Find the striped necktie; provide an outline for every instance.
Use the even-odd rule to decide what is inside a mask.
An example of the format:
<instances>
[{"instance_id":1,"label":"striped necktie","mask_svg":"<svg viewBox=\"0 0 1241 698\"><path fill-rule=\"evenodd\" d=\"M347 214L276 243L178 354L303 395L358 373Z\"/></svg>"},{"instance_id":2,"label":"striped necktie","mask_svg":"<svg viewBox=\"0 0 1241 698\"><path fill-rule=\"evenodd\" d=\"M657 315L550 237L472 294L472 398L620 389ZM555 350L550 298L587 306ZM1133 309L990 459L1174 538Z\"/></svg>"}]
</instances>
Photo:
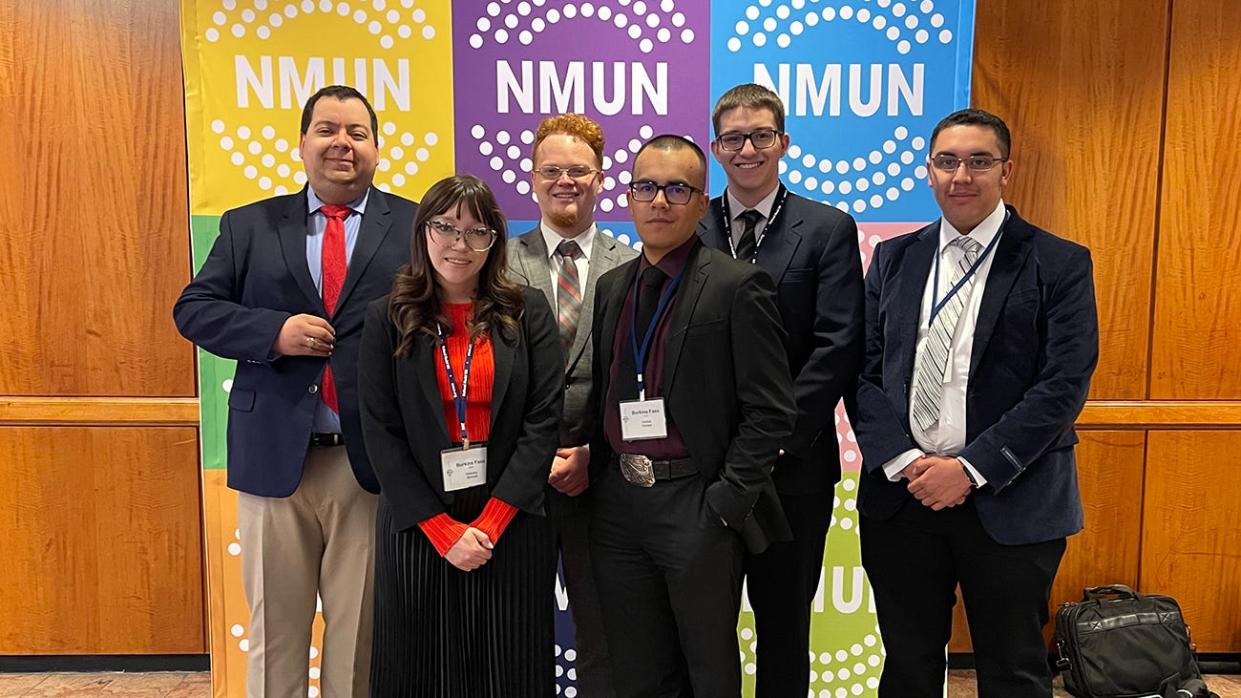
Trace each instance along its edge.
<instances>
[{"instance_id":1,"label":"striped necktie","mask_svg":"<svg viewBox=\"0 0 1241 698\"><path fill-rule=\"evenodd\" d=\"M571 240L563 240L557 247L556 252L561 258L561 263L558 269L556 301L559 326L559 334L566 361L568 360L568 352L576 336L581 311L582 299L581 283L575 259L583 253L577 243Z\"/></svg>"},{"instance_id":2,"label":"striped necktie","mask_svg":"<svg viewBox=\"0 0 1241 698\"><path fill-rule=\"evenodd\" d=\"M915 368L912 401L912 415L919 428L924 431L939 420L943 393L943 385L953 337L960 317L969 299L977 278L975 272L947 302L933 318L920 358ZM965 236L961 236L949 244L963 249L964 255L952 271L948 289L954 289L977 260L982 247L977 241Z\"/></svg>"}]
</instances>

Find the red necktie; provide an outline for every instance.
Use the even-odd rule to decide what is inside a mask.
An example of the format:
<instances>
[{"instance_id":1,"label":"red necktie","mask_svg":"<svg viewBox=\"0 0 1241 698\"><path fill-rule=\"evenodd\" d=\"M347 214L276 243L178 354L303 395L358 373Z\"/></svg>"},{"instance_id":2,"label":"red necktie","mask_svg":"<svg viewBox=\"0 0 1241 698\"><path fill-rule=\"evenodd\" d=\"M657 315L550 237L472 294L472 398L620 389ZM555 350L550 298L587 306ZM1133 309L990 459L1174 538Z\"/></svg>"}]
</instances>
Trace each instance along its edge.
<instances>
[{"instance_id":1,"label":"red necktie","mask_svg":"<svg viewBox=\"0 0 1241 698\"><path fill-rule=\"evenodd\" d=\"M334 313L347 271L344 221L352 211L348 206L324 205L319 209L327 219L322 250L322 292L324 305L329 320ZM338 396L330 362L325 371L322 387L322 396L326 405L339 414Z\"/></svg>"}]
</instances>

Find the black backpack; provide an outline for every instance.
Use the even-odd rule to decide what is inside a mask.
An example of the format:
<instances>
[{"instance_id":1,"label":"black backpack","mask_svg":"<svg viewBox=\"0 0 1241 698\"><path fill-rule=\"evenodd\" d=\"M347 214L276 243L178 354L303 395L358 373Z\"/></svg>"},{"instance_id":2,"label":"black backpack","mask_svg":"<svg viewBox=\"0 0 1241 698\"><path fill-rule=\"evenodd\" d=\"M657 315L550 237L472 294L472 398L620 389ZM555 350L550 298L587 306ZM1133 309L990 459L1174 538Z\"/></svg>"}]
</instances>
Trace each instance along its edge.
<instances>
[{"instance_id":1,"label":"black backpack","mask_svg":"<svg viewBox=\"0 0 1241 698\"><path fill-rule=\"evenodd\" d=\"M1202 682L1189 631L1177 602L1172 597L1140 594L1123 584L1084 589L1082 602L1063 604L1056 613L1055 636L1058 653L1057 669L1062 673L1066 690L1077 698L1137 698L1151 696L1166 696L1170 698L1195 698L1213 696Z\"/></svg>"}]
</instances>

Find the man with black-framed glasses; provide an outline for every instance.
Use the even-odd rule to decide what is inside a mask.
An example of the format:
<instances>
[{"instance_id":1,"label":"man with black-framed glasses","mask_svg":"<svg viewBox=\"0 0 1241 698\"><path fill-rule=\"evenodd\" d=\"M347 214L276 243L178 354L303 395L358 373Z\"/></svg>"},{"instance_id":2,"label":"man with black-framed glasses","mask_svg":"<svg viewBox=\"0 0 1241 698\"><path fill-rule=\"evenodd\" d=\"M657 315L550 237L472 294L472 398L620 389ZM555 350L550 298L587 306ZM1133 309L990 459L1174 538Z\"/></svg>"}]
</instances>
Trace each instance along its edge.
<instances>
[{"instance_id":1,"label":"man with black-framed glasses","mask_svg":"<svg viewBox=\"0 0 1241 698\"><path fill-rule=\"evenodd\" d=\"M827 532L831 522L834 487L841 475L834 416L837 403L854 389L863 358L863 283L856 222L845 212L790 192L780 181L778 166L790 143L779 95L757 84L741 84L722 94L712 111L716 139L710 149L727 177L727 189L712 201L697 230L704 243L768 273L776 283L797 410L794 432L782 445L773 478L794 538L745 559L746 586L757 629L756 698L805 696L809 687L809 640L813 601L819 587Z\"/></svg>"},{"instance_id":2,"label":"man with black-framed glasses","mask_svg":"<svg viewBox=\"0 0 1241 698\"><path fill-rule=\"evenodd\" d=\"M545 118L537 127L531 148L532 173L531 184L540 209L540 225L508 242L509 269L518 280L542 291L557 314L562 348L565 355L565 395L558 450L549 476L548 513L559 543L565 586L574 623L576 685L581 696L612 697L606 642L589 557L586 529L587 511L580 498L589 485L587 435L583 433L586 403L591 389L593 302L600 275L637 256L636 250L599 231L594 219L595 200L603 187L604 134L598 123L581 114L563 114Z\"/></svg>"},{"instance_id":3,"label":"man with black-framed glasses","mask_svg":"<svg viewBox=\"0 0 1241 698\"><path fill-rule=\"evenodd\" d=\"M658 136L641 147L634 159L628 204L643 245L642 256L602 276L595 300L595 362L591 413L596 420L591 443L591 550L618 697L680 696L739 697L741 680L736 624L739 611L743 549L757 552L789 534L770 477L771 467L793 424L793 399L773 285L767 274L701 244L694 230L707 205L705 154L691 140L678 136Z\"/></svg>"},{"instance_id":4,"label":"man with black-framed glasses","mask_svg":"<svg viewBox=\"0 0 1241 698\"><path fill-rule=\"evenodd\" d=\"M866 278L866 361L859 382L854 430L864 458L858 497L862 561L872 585L886 657L878 689L879 698L930 698L942 695L956 586L965 602L981 698L1051 698L1052 686L1042 628L1047 622L1050 591L1069 536L1083 528L1083 514L1076 477L1074 421L1083 407L1098 357L1098 331L1090 250L1027 223L1002 197L1014 171L1009 128L997 115L969 108L944 117L931 133L927 178L943 217L922 229L878 244Z\"/></svg>"}]
</instances>

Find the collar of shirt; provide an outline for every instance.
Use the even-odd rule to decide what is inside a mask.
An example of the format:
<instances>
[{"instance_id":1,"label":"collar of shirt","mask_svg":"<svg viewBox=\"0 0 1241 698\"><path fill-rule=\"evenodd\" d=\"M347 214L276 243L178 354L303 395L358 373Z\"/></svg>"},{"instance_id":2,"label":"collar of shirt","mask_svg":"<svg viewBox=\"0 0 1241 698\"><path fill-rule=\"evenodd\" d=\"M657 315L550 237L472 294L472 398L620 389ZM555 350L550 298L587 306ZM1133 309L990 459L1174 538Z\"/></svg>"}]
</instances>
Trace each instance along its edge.
<instances>
[{"instance_id":1,"label":"collar of shirt","mask_svg":"<svg viewBox=\"0 0 1241 698\"><path fill-rule=\"evenodd\" d=\"M656 265L669 278L675 278L685 267L692 252L699 242L699 235L693 234L688 240L678 247L664 255ZM639 276L652 265L645 256L641 254L638 272Z\"/></svg>"},{"instance_id":2,"label":"collar of shirt","mask_svg":"<svg viewBox=\"0 0 1241 698\"><path fill-rule=\"evenodd\" d=\"M325 204L315 193L311 187L307 186L307 194L308 214L314 214ZM358 214L363 216L369 196L369 188L358 198L346 205Z\"/></svg>"},{"instance_id":3,"label":"collar of shirt","mask_svg":"<svg viewBox=\"0 0 1241 698\"><path fill-rule=\"evenodd\" d=\"M770 193L761 200L752 208L760 213L763 217L764 222L770 219L771 212L779 189L779 182ZM735 198L730 190L726 190L726 196L728 197L729 209L734 221L738 219L742 213L750 208L745 206Z\"/></svg>"},{"instance_id":4,"label":"collar of shirt","mask_svg":"<svg viewBox=\"0 0 1241 698\"><path fill-rule=\"evenodd\" d=\"M540 230L547 249L547 254L549 263L553 262L557 247L565 238L541 221ZM577 243L585 260L589 261L593 247L593 241L598 227L593 222L585 231L573 238L569 238Z\"/></svg>"},{"instance_id":5,"label":"collar of shirt","mask_svg":"<svg viewBox=\"0 0 1241 698\"><path fill-rule=\"evenodd\" d=\"M1003 200L1001 198L993 212L966 235L979 243L984 249L988 246L999 232L1005 218L1006 210ZM960 237L961 233L945 218L941 218L939 246L940 256L944 253L949 244Z\"/></svg>"}]
</instances>

